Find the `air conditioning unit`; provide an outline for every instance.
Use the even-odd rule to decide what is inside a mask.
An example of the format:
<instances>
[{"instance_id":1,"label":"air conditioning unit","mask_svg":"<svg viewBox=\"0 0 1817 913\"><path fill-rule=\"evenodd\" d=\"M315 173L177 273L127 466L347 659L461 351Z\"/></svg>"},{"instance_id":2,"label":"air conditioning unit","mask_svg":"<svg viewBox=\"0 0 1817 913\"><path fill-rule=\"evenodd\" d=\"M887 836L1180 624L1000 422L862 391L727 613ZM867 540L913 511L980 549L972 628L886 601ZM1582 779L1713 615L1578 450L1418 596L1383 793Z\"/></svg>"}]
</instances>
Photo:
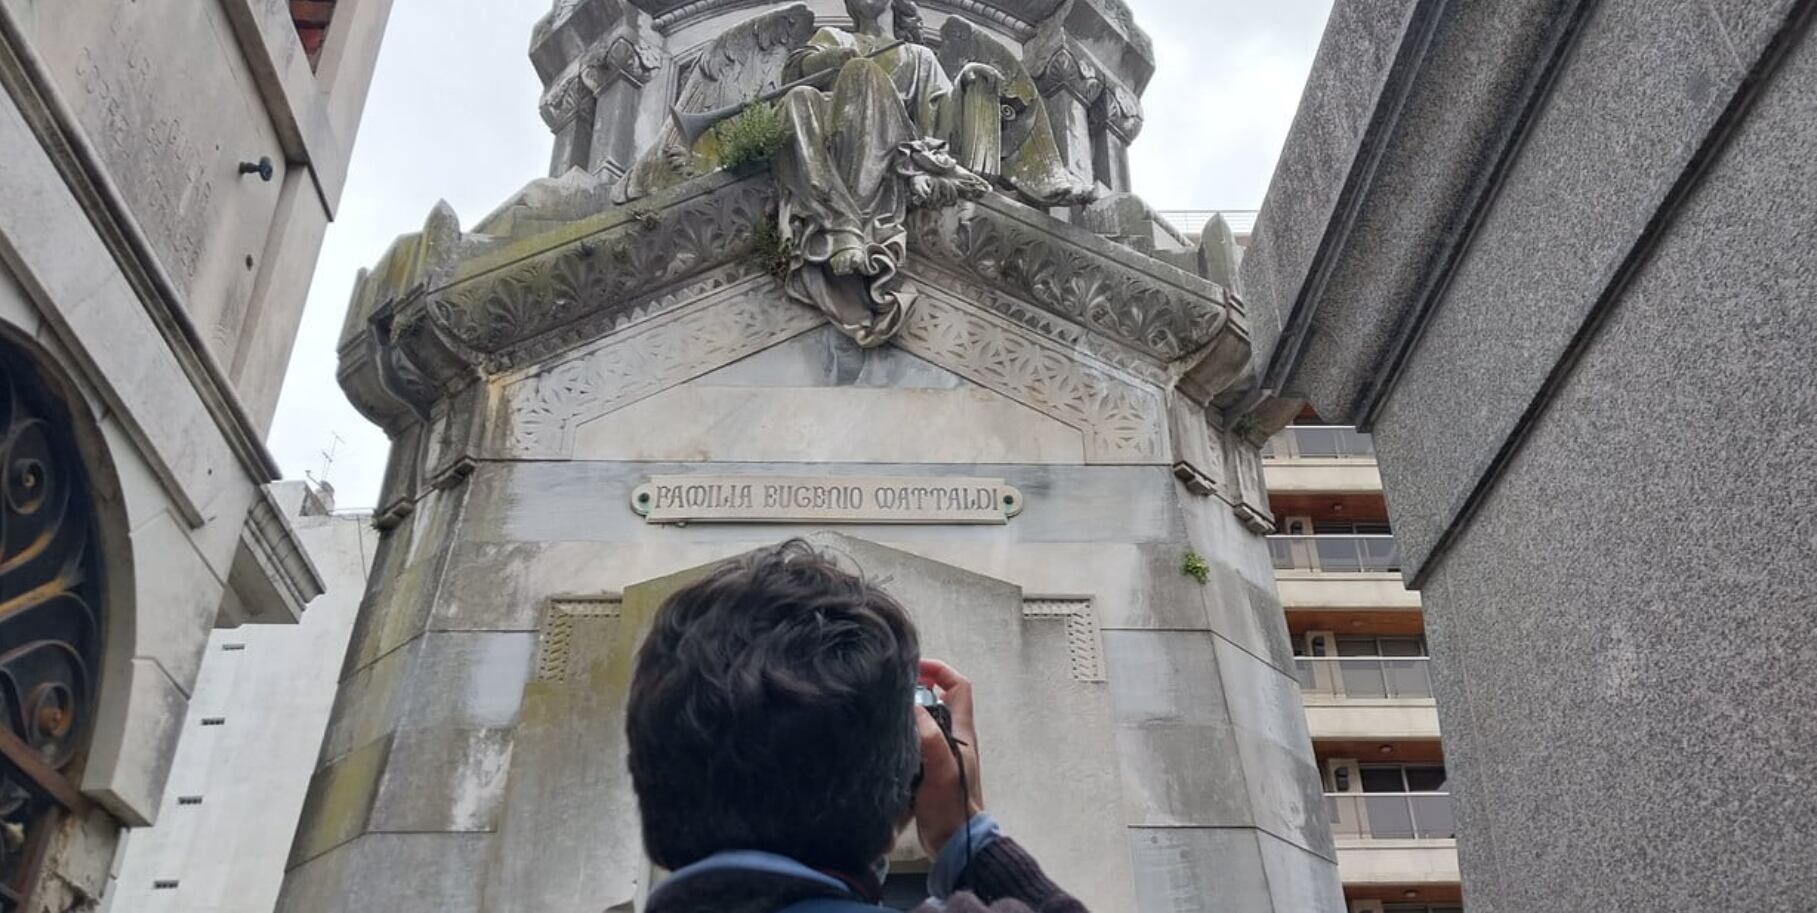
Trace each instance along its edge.
<instances>
[{"instance_id":1,"label":"air conditioning unit","mask_svg":"<svg viewBox=\"0 0 1817 913\"><path fill-rule=\"evenodd\" d=\"M1353 900L1349 902L1349 913L1383 913L1383 904L1381 900L1366 899L1364 900Z\"/></svg>"},{"instance_id":2,"label":"air conditioning unit","mask_svg":"<svg viewBox=\"0 0 1817 913\"><path fill-rule=\"evenodd\" d=\"M1359 793L1363 792L1360 775L1360 765L1356 759L1342 758L1329 758L1326 762L1326 785L1329 791L1340 793Z\"/></svg>"}]
</instances>

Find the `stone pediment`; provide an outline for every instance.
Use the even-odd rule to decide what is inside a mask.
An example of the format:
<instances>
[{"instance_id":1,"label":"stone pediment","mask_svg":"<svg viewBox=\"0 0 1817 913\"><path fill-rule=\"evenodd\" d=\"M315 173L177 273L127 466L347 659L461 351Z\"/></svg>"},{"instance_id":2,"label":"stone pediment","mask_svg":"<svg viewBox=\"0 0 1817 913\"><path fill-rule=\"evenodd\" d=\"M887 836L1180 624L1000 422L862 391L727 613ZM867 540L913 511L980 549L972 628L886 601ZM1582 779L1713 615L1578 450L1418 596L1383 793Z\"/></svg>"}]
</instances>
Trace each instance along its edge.
<instances>
[{"instance_id":1,"label":"stone pediment","mask_svg":"<svg viewBox=\"0 0 1817 913\"><path fill-rule=\"evenodd\" d=\"M519 237L461 235L441 208L421 235L402 239L360 286L343 344L344 378L358 401L373 393L405 398L424 415L435 399L483 376L507 373L560 355L681 304L763 275L758 228L773 216L774 192L767 172L745 176L708 175L632 205L565 222L550 222L531 210L508 221ZM999 315L1022 331L1065 349L1079 351L1168 388L1175 385L1201 405L1233 382L1248 362L1248 332L1240 301L1225 288L994 194L975 204L914 214L908 268L920 286L936 286ZM393 375L371 389L358 383L359 371ZM359 344L368 337L383 353Z\"/></svg>"},{"instance_id":2,"label":"stone pediment","mask_svg":"<svg viewBox=\"0 0 1817 913\"><path fill-rule=\"evenodd\" d=\"M761 254L760 228L774 220L774 186L767 172L705 175L629 206L598 208L596 189L575 178L540 182L481 224L497 234L462 233L453 212L438 206L421 234L403 237L357 285L341 347L340 383L358 408L398 440L379 516L390 523L410 509L410 492L455 483L481 459L559 459L570 450L577 427L827 324L820 312L789 300ZM1249 368L1249 332L1241 300L1214 283L995 194L977 203L914 215L904 275L921 293L895 346L1082 432L1087 462L1215 467L1215 454L1194 455L1179 449L1205 437L1206 413L1217 394L1239 386Z\"/></svg>"}]
</instances>

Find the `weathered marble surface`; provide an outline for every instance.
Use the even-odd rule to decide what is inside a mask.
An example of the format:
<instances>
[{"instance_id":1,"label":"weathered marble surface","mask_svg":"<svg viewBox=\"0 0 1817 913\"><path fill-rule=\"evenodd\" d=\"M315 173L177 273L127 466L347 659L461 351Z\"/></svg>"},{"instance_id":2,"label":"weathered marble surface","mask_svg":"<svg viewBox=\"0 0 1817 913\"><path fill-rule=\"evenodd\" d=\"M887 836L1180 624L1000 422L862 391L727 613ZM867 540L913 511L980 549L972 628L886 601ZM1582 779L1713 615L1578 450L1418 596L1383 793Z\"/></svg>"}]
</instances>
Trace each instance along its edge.
<instances>
[{"instance_id":1,"label":"weathered marble surface","mask_svg":"<svg viewBox=\"0 0 1817 913\"><path fill-rule=\"evenodd\" d=\"M481 870L430 882L400 910L635 909L649 889L616 722L636 632L677 575L801 533L844 550L904 596L921 621L928 650L955 660L981 683L992 800L1010 828L1098 910L1228 910L1223 885L1239 885L1244 910L1326 912L1340 889L1262 531L1269 523L1254 430L1225 411L1252 384L1247 307L1229 288L1204 278L1228 253L1157 234L1147 204L1119 193L1084 228L990 192L974 202L917 210L904 225L904 276L921 294L887 344L867 349L785 292L770 226L779 197L769 167L695 177L623 205L611 202L623 140L651 132L650 97L673 98L676 61L750 16L733 5L635 6L615 0L582 0L560 6L533 40L560 177L536 182L470 232L443 206L360 280L342 337L342 387L394 440L377 522L386 531L289 873L289 909L355 910L377 860L446 838L448 855ZM1028 70L1028 97L1071 106L1069 162L1087 163L1101 185L1122 191L1118 150L1139 127L1147 44L1119 4L1090 0L1039 9L1043 21L1017 24L1006 0L958 14L929 4L930 20ZM760 475L1000 479L1020 493L1021 512L999 524L649 523L632 509L632 494L654 479ZM1180 572L1189 549L1209 565L1203 585Z\"/></svg>"}]
</instances>

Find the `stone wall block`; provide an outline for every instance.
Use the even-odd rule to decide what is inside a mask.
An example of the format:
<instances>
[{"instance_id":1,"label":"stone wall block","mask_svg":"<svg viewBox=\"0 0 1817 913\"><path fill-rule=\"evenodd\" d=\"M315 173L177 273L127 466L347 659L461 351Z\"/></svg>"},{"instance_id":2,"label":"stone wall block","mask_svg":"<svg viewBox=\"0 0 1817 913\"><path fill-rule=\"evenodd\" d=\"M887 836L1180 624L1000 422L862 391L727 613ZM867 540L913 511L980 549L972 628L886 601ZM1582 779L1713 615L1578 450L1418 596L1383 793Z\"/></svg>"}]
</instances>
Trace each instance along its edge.
<instances>
[{"instance_id":1,"label":"stone wall block","mask_svg":"<svg viewBox=\"0 0 1817 913\"><path fill-rule=\"evenodd\" d=\"M156 559L151 567L141 567L134 576L136 615L134 627L137 644L114 644L114 648L131 650L136 656L155 660L185 696L193 692L210 631L214 628L225 588L221 578L203 562L183 527L167 512L162 512L131 534L133 554Z\"/></svg>"},{"instance_id":2,"label":"stone wall block","mask_svg":"<svg viewBox=\"0 0 1817 913\"><path fill-rule=\"evenodd\" d=\"M390 736L375 740L323 766L313 775L306 795L288 865L295 868L365 833L372 806L387 766L387 759L392 742Z\"/></svg>"},{"instance_id":3,"label":"stone wall block","mask_svg":"<svg viewBox=\"0 0 1817 913\"><path fill-rule=\"evenodd\" d=\"M145 826L155 823L188 707L187 698L156 661L136 657L125 667L127 700L118 705L105 705L94 723L94 736L79 787L130 826Z\"/></svg>"},{"instance_id":4,"label":"stone wall block","mask_svg":"<svg viewBox=\"0 0 1817 913\"><path fill-rule=\"evenodd\" d=\"M1272 898L1274 911L1339 911L1346 909L1346 895L1339 880L1330 876L1332 853L1316 854L1263 830L1257 836L1264 871Z\"/></svg>"},{"instance_id":5,"label":"stone wall block","mask_svg":"<svg viewBox=\"0 0 1817 913\"><path fill-rule=\"evenodd\" d=\"M1139 909L1147 913L1256 913L1279 910L1273 903L1256 832L1253 828L1134 828L1129 833L1130 852L1136 868ZM1323 908L1322 913L1343 909L1339 906Z\"/></svg>"},{"instance_id":6,"label":"stone wall block","mask_svg":"<svg viewBox=\"0 0 1817 913\"><path fill-rule=\"evenodd\" d=\"M1258 826L1264 831L1327 859L1335 859L1335 851L1297 680L1220 637L1214 639L1216 666L1238 736L1236 741Z\"/></svg>"},{"instance_id":7,"label":"stone wall block","mask_svg":"<svg viewBox=\"0 0 1817 913\"><path fill-rule=\"evenodd\" d=\"M384 910L432 910L438 913L481 913L486 856L491 835L462 833L458 834L368 834L289 871L275 913L367 913Z\"/></svg>"},{"instance_id":8,"label":"stone wall block","mask_svg":"<svg viewBox=\"0 0 1817 913\"><path fill-rule=\"evenodd\" d=\"M495 830L512 752L511 730L507 728L479 729L452 727L437 727L399 732L394 738L386 768L367 822L367 832L489 832Z\"/></svg>"},{"instance_id":9,"label":"stone wall block","mask_svg":"<svg viewBox=\"0 0 1817 913\"><path fill-rule=\"evenodd\" d=\"M427 630L432 609L438 599L449 554L448 544L452 539L462 510L465 488L433 492L423 500L423 509L410 515L407 526L387 531L384 548L385 584L371 590L357 620L350 641L344 675L378 659Z\"/></svg>"},{"instance_id":10,"label":"stone wall block","mask_svg":"<svg viewBox=\"0 0 1817 913\"><path fill-rule=\"evenodd\" d=\"M1102 632L1123 776L1124 807L1131 826L1251 826L1254 822L1236 744L1236 734L1226 709L1210 635L1178 632L1116 630Z\"/></svg>"}]
</instances>

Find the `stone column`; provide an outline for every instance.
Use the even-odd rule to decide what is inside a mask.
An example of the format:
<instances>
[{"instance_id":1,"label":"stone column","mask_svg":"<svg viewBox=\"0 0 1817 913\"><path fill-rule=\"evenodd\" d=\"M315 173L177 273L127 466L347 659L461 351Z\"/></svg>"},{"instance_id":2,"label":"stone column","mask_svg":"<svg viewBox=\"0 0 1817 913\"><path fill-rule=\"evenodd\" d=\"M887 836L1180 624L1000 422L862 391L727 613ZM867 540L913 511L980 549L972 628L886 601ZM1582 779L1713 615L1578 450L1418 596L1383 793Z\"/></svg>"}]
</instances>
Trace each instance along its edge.
<instances>
[{"instance_id":1,"label":"stone column","mask_svg":"<svg viewBox=\"0 0 1817 913\"><path fill-rule=\"evenodd\" d=\"M1128 191L1131 185L1127 148L1140 132L1144 119L1140 98L1135 92L1115 83L1105 85L1090 112L1093 171L1098 181L1117 191Z\"/></svg>"},{"instance_id":2,"label":"stone column","mask_svg":"<svg viewBox=\"0 0 1817 913\"><path fill-rule=\"evenodd\" d=\"M1045 102L1056 140L1069 170L1081 176L1094 174L1091 111L1104 89L1104 81L1097 66L1088 55L1065 42L1062 37L1057 47L1040 59L1031 62L1030 70Z\"/></svg>"},{"instance_id":3,"label":"stone column","mask_svg":"<svg viewBox=\"0 0 1817 913\"><path fill-rule=\"evenodd\" d=\"M661 94L645 90L662 61L662 55L656 47L629 32L622 32L590 51L580 71L580 78L590 89L595 99L595 112L590 125L593 132L586 161L589 170L613 179L623 175L633 164L638 154L652 142L667 113L657 98L646 99L646 95Z\"/></svg>"}]
</instances>

